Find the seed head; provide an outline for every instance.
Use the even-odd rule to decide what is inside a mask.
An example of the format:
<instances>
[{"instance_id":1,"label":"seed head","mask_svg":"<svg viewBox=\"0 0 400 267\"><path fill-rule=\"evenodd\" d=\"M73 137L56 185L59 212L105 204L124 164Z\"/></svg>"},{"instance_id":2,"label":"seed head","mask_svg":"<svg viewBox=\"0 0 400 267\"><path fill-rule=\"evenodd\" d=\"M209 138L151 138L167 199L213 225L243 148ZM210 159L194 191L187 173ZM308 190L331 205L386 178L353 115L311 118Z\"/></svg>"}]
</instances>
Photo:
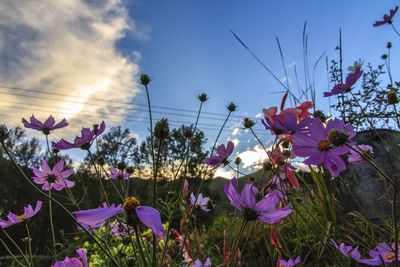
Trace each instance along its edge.
<instances>
[{"instance_id":1,"label":"seed head","mask_svg":"<svg viewBox=\"0 0 400 267\"><path fill-rule=\"evenodd\" d=\"M237 110L238 106L232 102L231 102L225 107L229 110L227 111L233 112Z\"/></svg>"},{"instance_id":2,"label":"seed head","mask_svg":"<svg viewBox=\"0 0 400 267\"><path fill-rule=\"evenodd\" d=\"M150 83L151 79L147 74L141 74L140 79L140 83L144 86L146 86Z\"/></svg>"},{"instance_id":3,"label":"seed head","mask_svg":"<svg viewBox=\"0 0 400 267\"><path fill-rule=\"evenodd\" d=\"M156 123L154 130L154 136L160 140L163 140L168 138L170 132L168 120L164 118L162 119Z\"/></svg>"},{"instance_id":4,"label":"seed head","mask_svg":"<svg viewBox=\"0 0 400 267\"><path fill-rule=\"evenodd\" d=\"M247 117L243 119L243 124L244 128L248 129L253 127L255 125L255 121Z\"/></svg>"},{"instance_id":5,"label":"seed head","mask_svg":"<svg viewBox=\"0 0 400 267\"><path fill-rule=\"evenodd\" d=\"M199 95L198 96L199 101L203 103L208 100L208 97L206 93L203 93Z\"/></svg>"}]
</instances>

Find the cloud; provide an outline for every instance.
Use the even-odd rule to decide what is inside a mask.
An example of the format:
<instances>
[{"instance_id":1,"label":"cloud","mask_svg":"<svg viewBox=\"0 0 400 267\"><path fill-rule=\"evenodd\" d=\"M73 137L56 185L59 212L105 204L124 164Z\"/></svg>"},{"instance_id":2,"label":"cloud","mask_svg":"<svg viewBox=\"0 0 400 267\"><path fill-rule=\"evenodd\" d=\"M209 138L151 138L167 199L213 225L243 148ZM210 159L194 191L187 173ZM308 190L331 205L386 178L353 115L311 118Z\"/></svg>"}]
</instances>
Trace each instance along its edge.
<instances>
[{"instance_id":1,"label":"cloud","mask_svg":"<svg viewBox=\"0 0 400 267\"><path fill-rule=\"evenodd\" d=\"M257 145L252 148L238 154L242 161L242 167L245 169L253 169L259 167L267 157L267 156L264 150L260 145Z\"/></svg>"},{"instance_id":2,"label":"cloud","mask_svg":"<svg viewBox=\"0 0 400 267\"><path fill-rule=\"evenodd\" d=\"M138 92L138 87L135 82L138 71L138 65L132 62L118 51L116 44L126 34L133 31L142 38L147 38L150 30L139 31L120 0L83 1L71 0L52 0L32 1L6 0L0 3L0 84L26 89L22 90L0 88L0 101L2 122L11 125L15 125L20 122L21 117L26 117L33 113L42 119L52 114L57 118L67 117L70 121L69 136L83 126L89 126L104 118L111 124L122 123L127 110L116 108L114 103L101 101L124 102L130 101ZM139 58L140 52L135 57ZM42 94L34 91L39 90Z\"/></svg>"},{"instance_id":3,"label":"cloud","mask_svg":"<svg viewBox=\"0 0 400 267\"><path fill-rule=\"evenodd\" d=\"M214 175L214 178L219 177L227 178L228 179L233 179L231 178L235 177L235 173L231 170L223 169L225 168L220 167L219 169L218 167Z\"/></svg>"}]
</instances>

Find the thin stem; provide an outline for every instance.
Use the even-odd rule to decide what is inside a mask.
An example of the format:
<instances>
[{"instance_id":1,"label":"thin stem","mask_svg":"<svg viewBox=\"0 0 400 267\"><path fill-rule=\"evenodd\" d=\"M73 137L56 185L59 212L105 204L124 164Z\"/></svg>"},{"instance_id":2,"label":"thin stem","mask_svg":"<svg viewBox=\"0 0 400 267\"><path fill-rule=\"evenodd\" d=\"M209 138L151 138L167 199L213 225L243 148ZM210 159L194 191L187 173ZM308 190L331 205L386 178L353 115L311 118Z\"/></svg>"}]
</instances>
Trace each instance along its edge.
<instances>
[{"instance_id":1,"label":"thin stem","mask_svg":"<svg viewBox=\"0 0 400 267\"><path fill-rule=\"evenodd\" d=\"M144 266L147 267L148 265L143 253L144 253L141 243L141 238L139 234L139 232L137 226L135 226L134 229L136 237L138 244L139 253L142 259Z\"/></svg>"},{"instance_id":2,"label":"thin stem","mask_svg":"<svg viewBox=\"0 0 400 267\"><path fill-rule=\"evenodd\" d=\"M153 207L156 208L157 201L157 183L158 169L161 152L163 148L163 139L160 139L157 153L156 162L155 168L153 172ZM153 247L153 255L152 253L153 258L152 263L153 267L156 267L157 265L157 259L156 255L157 251L157 237L154 232L153 235L153 241L152 239Z\"/></svg>"},{"instance_id":3,"label":"thin stem","mask_svg":"<svg viewBox=\"0 0 400 267\"><path fill-rule=\"evenodd\" d=\"M398 111L396 105L397 104L393 104L394 109L395 113L396 122L397 122L398 129L400 129L400 121Z\"/></svg>"},{"instance_id":4,"label":"thin stem","mask_svg":"<svg viewBox=\"0 0 400 267\"><path fill-rule=\"evenodd\" d=\"M5 242L5 241L0 238L0 241L4 247L7 251L17 263L21 266L25 266L25 265L21 263L18 259L13 253L10 248L9 248ZM27 262L28 264L28 266L30 266L29 262Z\"/></svg>"},{"instance_id":5,"label":"thin stem","mask_svg":"<svg viewBox=\"0 0 400 267\"><path fill-rule=\"evenodd\" d=\"M250 130L256 139L262 147L266 154L268 155L268 152L265 146L264 145L255 133L253 129L251 127Z\"/></svg>"},{"instance_id":6,"label":"thin stem","mask_svg":"<svg viewBox=\"0 0 400 267\"><path fill-rule=\"evenodd\" d=\"M7 155L14 165L22 175L27 182L40 194L44 197L48 199L50 199L66 212L75 222L78 226L86 232L100 248L107 256L112 261L114 265L118 267L119 265L115 258L109 253L99 241L95 238L93 234L88 231L81 223L77 221L74 215L62 204L58 201L52 197L50 197L34 184L31 180L24 172L20 166L18 164L15 159L11 154L4 142L0 142L3 148Z\"/></svg>"},{"instance_id":7,"label":"thin stem","mask_svg":"<svg viewBox=\"0 0 400 267\"><path fill-rule=\"evenodd\" d=\"M30 259L32 265L34 265L33 261L32 248L31 237L28 225L29 224L25 223L25 227L27 232L28 244L28 251Z\"/></svg>"},{"instance_id":8,"label":"thin stem","mask_svg":"<svg viewBox=\"0 0 400 267\"><path fill-rule=\"evenodd\" d=\"M235 242L235 243L234 247L232 251L233 253L229 261L228 266L228 267L231 266L232 263L236 257L238 246L241 238L243 234L245 228L248 222L247 220L243 219L242 222L239 232L239 233Z\"/></svg>"},{"instance_id":9,"label":"thin stem","mask_svg":"<svg viewBox=\"0 0 400 267\"><path fill-rule=\"evenodd\" d=\"M51 230L53 244L53 248L55 255L56 260L58 258L57 254L56 241L55 233L53 221L52 205L51 188L49 183L49 192L48 190L49 198L49 214Z\"/></svg>"},{"instance_id":10,"label":"thin stem","mask_svg":"<svg viewBox=\"0 0 400 267\"><path fill-rule=\"evenodd\" d=\"M400 34L393 24L392 22L391 25L396 34L400 37Z\"/></svg>"},{"instance_id":11,"label":"thin stem","mask_svg":"<svg viewBox=\"0 0 400 267\"><path fill-rule=\"evenodd\" d=\"M91 161L96 173L96 175L98 178L98 179L100 186L100 194L101 196L104 195L104 198L107 204L109 204L109 203L106 191L102 182L101 174L100 173L98 169L97 170L96 162L95 162L93 154L89 151L91 150L87 150Z\"/></svg>"},{"instance_id":12,"label":"thin stem","mask_svg":"<svg viewBox=\"0 0 400 267\"><path fill-rule=\"evenodd\" d=\"M11 242L17 249L20 253L21 255L24 259L24 261L29 265L27 266L31 266L30 262L28 260L25 255L25 254L22 250L14 240L6 231L6 230L2 228L2 230L4 234Z\"/></svg>"},{"instance_id":13,"label":"thin stem","mask_svg":"<svg viewBox=\"0 0 400 267\"><path fill-rule=\"evenodd\" d=\"M398 267L398 235L397 220L397 216L396 212L397 206L397 188L395 187L393 187L394 192L393 193L392 213L393 221L394 234L395 242L395 267Z\"/></svg>"}]
</instances>

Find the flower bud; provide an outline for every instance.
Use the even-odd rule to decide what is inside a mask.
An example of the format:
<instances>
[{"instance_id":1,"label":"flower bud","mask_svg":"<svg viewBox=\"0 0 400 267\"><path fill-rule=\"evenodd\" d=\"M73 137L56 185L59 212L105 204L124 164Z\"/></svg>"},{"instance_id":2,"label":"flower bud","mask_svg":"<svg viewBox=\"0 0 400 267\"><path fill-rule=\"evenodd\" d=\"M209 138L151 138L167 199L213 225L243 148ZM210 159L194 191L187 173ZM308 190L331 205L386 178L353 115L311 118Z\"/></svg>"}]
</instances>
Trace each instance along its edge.
<instances>
[{"instance_id":1,"label":"flower bud","mask_svg":"<svg viewBox=\"0 0 400 267\"><path fill-rule=\"evenodd\" d=\"M198 96L199 101L203 103L204 102L208 100L208 97L206 93L203 93L199 95Z\"/></svg>"},{"instance_id":2,"label":"flower bud","mask_svg":"<svg viewBox=\"0 0 400 267\"><path fill-rule=\"evenodd\" d=\"M384 54L380 57L384 60L386 60L388 57L388 55L386 54Z\"/></svg>"},{"instance_id":3,"label":"flower bud","mask_svg":"<svg viewBox=\"0 0 400 267\"><path fill-rule=\"evenodd\" d=\"M194 135L192 128L190 127L184 127L183 129L183 133L184 137L188 139L193 137L193 133Z\"/></svg>"},{"instance_id":4,"label":"flower bud","mask_svg":"<svg viewBox=\"0 0 400 267\"><path fill-rule=\"evenodd\" d=\"M93 131L96 136L99 130L99 124L94 124L93 127Z\"/></svg>"},{"instance_id":5,"label":"flower bud","mask_svg":"<svg viewBox=\"0 0 400 267\"><path fill-rule=\"evenodd\" d=\"M151 79L147 74L142 74L140 77L140 83L145 86L146 86L150 83Z\"/></svg>"},{"instance_id":6,"label":"flower bud","mask_svg":"<svg viewBox=\"0 0 400 267\"><path fill-rule=\"evenodd\" d=\"M55 148L52 148L52 152L55 154L59 153L61 151Z\"/></svg>"},{"instance_id":7,"label":"flower bud","mask_svg":"<svg viewBox=\"0 0 400 267\"><path fill-rule=\"evenodd\" d=\"M392 43L391 42L387 42L386 48L387 47L389 50L392 46Z\"/></svg>"},{"instance_id":8,"label":"flower bud","mask_svg":"<svg viewBox=\"0 0 400 267\"><path fill-rule=\"evenodd\" d=\"M98 156L97 163L101 166L103 166L105 164L105 160L104 157L100 156L99 158Z\"/></svg>"},{"instance_id":9,"label":"flower bud","mask_svg":"<svg viewBox=\"0 0 400 267\"><path fill-rule=\"evenodd\" d=\"M251 119L247 117L245 119L244 117L243 124L244 128L248 129L253 127L255 124L254 120Z\"/></svg>"},{"instance_id":10,"label":"flower bud","mask_svg":"<svg viewBox=\"0 0 400 267\"><path fill-rule=\"evenodd\" d=\"M319 118L324 124L326 122L327 118L327 116L320 110L315 110L313 114L314 119L315 118Z\"/></svg>"},{"instance_id":11,"label":"flower bud","mask_svg":"<svg viewBox=\"0 0 400 267\"><path fill-rule=\"evenodd\" d=\"M289 158L292 156L291 151L287 150L283 150L282 153L284 157Z\"/></svg>"},{"instance_id":12,"label":"flower bud","mask_svg":"<svg viewBox=\"0 0 400 267\"><path fill-rule=\"evenodd\" d=\"M236 157L235 162L236 166L237 165L241 164L242 161L240 157Z\"/></svg>"},{"instance_id":13,"label":"flower bud","mask_svg":"<svg viewBox=\"0 0 400 267\"><path fill-rule=\"evenodd\" d=\"M126 168L126 172L129 174L133 174L135 170L134 167L130 166Z\"/></svg>"},{"instance_id":14,"label":"flower bud","mask_svg":"<svg viewBox=\"0 0 400 267\"><path fill-rule=\"evenodd\" d=\"M9 137L11 133L6 126L7 125L1 124L0 127L0 143L2 143Z\"/></svg>"},{"instance_id":15,"label":"flower bud","mask_svg":"<svg viewBox=\"0 0 400 267\"><path fill-rule=\"evenodd\" d=\"M225 107L229 110L227 111L233 112L237 110L238 106L232 102L231 102Z\"/></svg>"},{"instance_id":16,"label":"flower bud","mask_svg":"<svg viewBox=\"0 0 400 267\"><path fill-rule=\"evenodd\" d=\"M282 141L284 142L281 142L281 146L284 148L288 148L290 146L290 142L286 141Z\"/></svg>"},{"instance_id":17,"label":"flower bud","mask_svg":"<svg viewBox=\"0 0 400 267\"><path fill-rule=\"evenodd\" d=\"M126 167L127 166L125 162L123 161L119 162L117 165L117 169L122 170L124 170Z\"/></svg>"},{"instance_id":18,"label":"flower bud","mask_svg":"<svg viewBox=\"0 0 400 267\"><path fill-rule=\"evenodd\" d=\"M164 140L164 139L168 138L170 132L169 128L169 124L167 119L164 118L162 119L156 123L154 130L154 136L160 140Z\"/></svg>"},{"instance_id":19,"label":"flower bud","mask_svg":"<svg viewBox=\"0 0 400 267\"><path fill-rule=\"evenodd\" d=\"M336 129L334 129L329 133L328 138L331 144L332 144L335 146L341 146L349 142L349 135L348 133L344 131L340 131Z\"/></svg>"},{"instance_id":20,"label":"flower bud","mask_svg":"<svg viewBox=\"0 0 400 267\"><path fill-rule=\"evenodd\" d=\"M272 170L273 165L272 164L271 162L267 161L263 163L263 168L265 171L269 171Z\"/></svg>"},{"instance_id":21,"label":"flower bud","mask_svg":"<svg viewBox=\"0 0 400 267\"><path fill-rule=\"evenodd\" d=\"M399 101L397 93L395 90L390 90L387 94L387 103L390 104L395 104L399 103Z\"/></svg>"}]
</instances>

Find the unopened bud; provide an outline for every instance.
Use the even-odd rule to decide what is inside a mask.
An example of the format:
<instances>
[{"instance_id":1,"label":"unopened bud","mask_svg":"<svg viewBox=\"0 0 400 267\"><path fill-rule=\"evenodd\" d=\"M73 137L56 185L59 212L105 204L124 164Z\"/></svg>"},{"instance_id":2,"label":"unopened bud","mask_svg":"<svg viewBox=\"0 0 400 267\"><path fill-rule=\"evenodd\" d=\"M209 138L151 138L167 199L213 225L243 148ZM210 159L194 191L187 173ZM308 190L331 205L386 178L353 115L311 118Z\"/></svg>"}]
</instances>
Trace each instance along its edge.
<instances>
[{"instance_id":1,"label":"unopened bud","mask_svg":"<svg viewBox=\"0 0 400 267\"><path fill-rule=\"evenodd\" d=\"M315 110L313 114L314 119L315 118L319 118L321 121L325 123L327 119L327 116L320 110Z\"/></svg>"},{"instance_id":2,"label":"unopened bud","mask_svg":"<svg viewBox=\"0 0 400 267\"><path fill-rule=\"evenodd\" d=\"M384 54L380 57L384 60L386 60L388 57L388 55L386 54Z\"/></svg>"},{"instance_id":3,"label":"unopened bud","mask_svg":"<svg viewBox=\"0 0 400 267\"><path fill-rule=\"evenodd\" d=\"M229 110L227 111L233 112L237 110L238 106L232 102L231 102L225 107Z\"/></svg>"},{"instance_id":4,"label":"unopened bud","mask_svg":"<svg viewBox=\"0 0 400 267\"><path fill-rule=\"evenodd\" d=\"M146 86L150 83L151 79L147 74L142 74L140 77L140 83L145 86Z\"/></svg>"},{"instance_id":5,"label":"unopened bud","mask_svg":"<svg viewBox=\"0 0 400 267\"><path fill-rule=\"evenodd\" d=\"M169 124L167 119L164 118L162 119L156 123L154 130L154 136L160 140L164 140L164 139L168 138L170 132L169 128Z\"/></svg>"},{"instance_id":6,"label":"unopened bud","mask_svg":"<svg viewBox=\"0 0 400 267\"><path fill-rule=\"evenodd\" d=\"M199 101L203 103L204 102L208 100L208 97L206 93L203 93L199 95L198 96Z\"/></svg>"},{"instance_id":7,"label":"unopened bud","mask_svg":"<svg viewBox=\"0 0 400 267\"><path fill-rule=\"evenodd\" d=\"M392 46L392 43L391 42L387 42L386 48L387 47L389 50Z\"/></svg>"},{"instance_id":8,"label":"unopened bud","mask_svg":"<svg viewBox=\"0 0 400 267\"><path fill-rule=\"evenodd\" d=\"M117 165L117 169L122 170L124 170L126 167L127 166L125 162L123 161L119 162Z\"/></svg>"},{"instance_id":9,"label":"unopened bud","mask_svg":"<svg viewBox=\"0 0 400 267\"><path fill-rule=\"evenodd\" d=\"M244 128L248 129L253 127L255 124L254 120L251 119L247 117L245 119L244 117L243 124Z\"/></svg>"},{"instance_id":10,"label":"unopened bud","mask_svg":"<svg viewBox=\"0 0 400 267\"><path fill-rule=\"evenodd\" d=\"M133 174L135 170L134 167L130 166L126 168L126 172L129 174Z\"/></svg>"},{"instance_id":11,"label":"unopened bud","mask_svg":"<svg viewBox=\"0 0 400 267\"><path fill-rule=\"evenodd\" d=\"M236 166L237 165L241 164L242 161L240 157L236 157L235 162Z\"/></svg>"},{"instance_id":12,"label":"unopened bud","mask_svg":"<svg viewBox=\"0 0 400 267\"><path fill-rule=\"evenodd\" d=\"M104 157L100 156L99 158L98 156L97 163L101 166L103 166L105 164L105 160Z\"/></svg>"},{"instance_id":13,"label":"unopened bud","mask_svg":"<svg viewBox=\"0 0 400 267\"><path fill-rule=\"evenodd\" d=\"M387 103L390 104L395 104L399 103L399 101L397 93L395 90L390 90L387 94Z\"/></svg>"}]
</instances>

